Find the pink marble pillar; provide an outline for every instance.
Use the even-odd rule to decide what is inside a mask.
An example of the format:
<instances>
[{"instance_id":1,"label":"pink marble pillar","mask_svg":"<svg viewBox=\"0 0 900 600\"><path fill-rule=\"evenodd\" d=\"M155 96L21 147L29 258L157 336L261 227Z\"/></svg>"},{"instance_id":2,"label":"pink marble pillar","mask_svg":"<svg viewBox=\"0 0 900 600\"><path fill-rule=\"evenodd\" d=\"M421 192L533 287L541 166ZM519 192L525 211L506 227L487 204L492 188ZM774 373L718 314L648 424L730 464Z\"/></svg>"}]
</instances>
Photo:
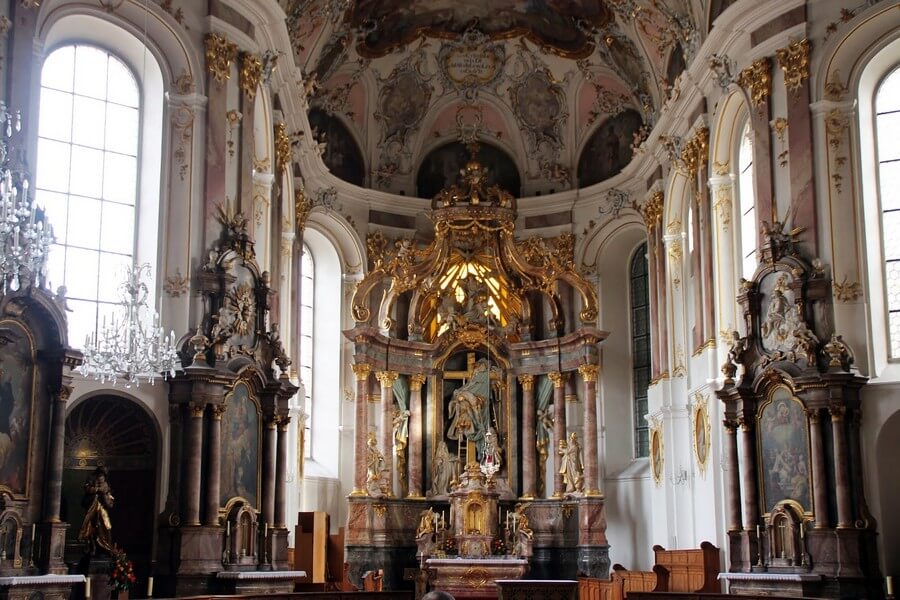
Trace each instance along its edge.
<instances>
[{"instance_id":1,"label":"pink marble pillar","mask_svg":"<svg viewBox=\"0 0 900 600\"><path fill-rule=\"evenodd\" d=\"M749 531L755 531L755 527L759 524L759 514L756 472L755 447L755 438L752 425L747 419L741 419L740 426L743 444L741 462L742 488L744 503L744 530Z\"/></svg>"},{"instance_id":2,"label":"pink marble pillar","mask_svg":"<svg viewBox=\"0 0 900 600\"><path fill-rule=\"evenodd\" d=\"M563 498L565 491L565 485L563 475L560 471L562 466L562 456L559 451L562 444L566 442L567 429L566 424L565 385L568 373L552 372L547 374L554 386L554 424L553 428L554 438L554 445L551 450L554 454L554 489L553 498Z\"/></svg>"},{"instance_id":3,"label":"pink marble pillar","mask_svg":"<svg viewBox=\"0 0 900 600\"><path fill-rule=\"evenodd\" d=\"M220 497L221 457L221 445L222 416L225 411L225 405L216 404L211 406L211 420L209 426L209 431L207 448L208 466L207 464L206 506L205 525L210 526L216 526L220 523L218 513Z\"/></svg>"},{"instance_id":4,"label":"pink marble pillar","mask_svg":"<svg viewBox=\"0 0 900 600\"><path fill-rule=\"evenodd\" d=\"M528 374L519 375L518 379L523 391L522 420L522 478L522 499L533 499L536 488L536 464L537 460L536 435L536 413L534 391L534 375Z\"/></svg>"},{"instance_id":5,"label":"pink marble pillar","mask_svg":"<svg viewBox=\"0 0 900 600\"><path fill-rule=\"evenodd\" d=\"M820 408L809 408L807 412L809 423L810 440L813 475L813 492L815 523L815 529L829 528L828 503L828 496L824 450L822 435L822 426L820 418Z\"/></svg>"},{"instance_id":6,"label":"pink marble pillar","mask_svg":"<svg viewBox=\"0 0 900 600\"><path fill-rule=\"evenodd\" d=\"M423 436L422 423L422 387L426 379L425 374L411 374L410 379L410 393L409 440L407 448L409 454L408 463L409 472L408 477L409 485L408 498L417 499L424 498L423 491L423 468L422 445Z\"/></svg>"},{"instance_id":7,"label":"pink marble pillar","mask_svg":"<svg viewBox=\"0 0 900 600\"><path fill-rule=\"evenodd\" d=\"M728 519L727 526L729 532L741 531L741 501L740 472L738 460L737 425L734 421L724 420L725 436L724 442L725 450L725 462L727 466L727 473L726 487L728 491Z\"/></svg>"},{"instance_id":8,"label":"pink marble pillar","mask_svg":"<svg viewBox=\"0 0 900 600\"><path fill-rule=\"evenodd\" d=\"M599 369L598 365L580 365L578 370L582 377L584 385L584 438L585 442L584 473L584 496L589 497L602 497L598 477L598 437L599 433L597 423L597 379Z\"/></svg>"},{"instance_id":9,"label":"pink marble pillar","mask_svg":"<svg viewBox=\"0 0 900 600\"><path fill-rule=\"evenodd\" d=\"M650 377L651 381L655 380L661 373L659 343L659 334L655 325L658 321L659 304L657 298L658 291L657 287L656 272L661 261L658 260L654 234L655 228L651 227L648 232L647 248L648 262L648 273L649 291L648 295L649 305L649 315L651 366L651 372Z\"/></svg>"},{"instance_id":10,"label":"pink marble pillar","mask_svg":"<svg viewBox=\"0 0 900 600\"><path fill-rule=\"evenodd\" d=\"M393 385L399 375L397 371L380 371L375 374L381 386L381 419L380 444L384 459L384 472L386 479L382 484L385 496L394 497L394 485L395 479L393 455L393 416L394 408Z\"/></svg>"},{"instance_id":11,"label":"pink marble pillar","mask_svg":"<svg viewBox=\"0 0 900 600\"><path fill-rule=\"evenodd\" d=\"M366 472L367 468L366 461L366 443L368 423L368 379L371 372L370 365L363 363L355 363L352 367L356 380L355 414L354 457L354 489L349 496L368 496L366 489Z\"/></svg>"},{"instance_id":12,"label":"pink marble pillar","mask_svg":"<svg viewBox=\"0 0 900 600\"><path fill-rule=\"evenodd\" d=\"M831 416L832 427L836 496L837 520L838 518L837 528L849 528L853 526L852 509L849 474L848 467L849 463L847 451L846 430L844 416L846 408L842 405L833 405L828 408Z\"/></svg>"},{"instance_id":13,"label":"pink marble pillar","mask_svg":"<svg viewBox=\"0 0 900 600\"><path fill-rule=\"evenodd\" d=\"M203 417L205 409L205 403L190 403L188 407L189 411L189 419L185 430L186 438L184 446L185 451L183 456L185 465L184 471L184 510L183 525L196 526L201 525L200 518L201 494L201 468Z\"/></svg>"}]
</instances>

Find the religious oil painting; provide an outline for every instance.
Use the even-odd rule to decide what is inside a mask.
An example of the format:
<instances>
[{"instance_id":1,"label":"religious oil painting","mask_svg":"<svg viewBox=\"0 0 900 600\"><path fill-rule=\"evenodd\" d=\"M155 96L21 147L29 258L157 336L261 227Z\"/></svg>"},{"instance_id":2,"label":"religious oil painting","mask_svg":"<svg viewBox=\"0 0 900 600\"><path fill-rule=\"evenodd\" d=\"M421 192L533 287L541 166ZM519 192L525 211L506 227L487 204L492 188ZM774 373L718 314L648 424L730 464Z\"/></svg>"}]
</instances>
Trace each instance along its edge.
<instances>
[{"instance_id":1,"label":"religious oil painting","mask_svg":"<svg viewBox=\"0 0 900 600\"><path fill-rule=\"evenodd\" d=\"M807 511L811 511L810 492L810 468L807 418L803 405L791 395L790 390L783 386L779 386L771 393L770 398L764 405L759 415L759 450L763 467L763 493L765 512L771 512L776 505L783 500L793 500L799 504Z\"/></svg>"},{"instance_id":2,"label":"religious oil painting","mask_svg":"<svg viewBox=\"0 0 900 600\"><path fill-rule=\"evenodd\" d=\"M630 163L633 153L632 146L635 135L643 124L641 117L636 111L629 109L605 121L591 136L583 148L578 164L578 183L580 187L585 187L605 180L617 174Z\"/></svg>"},{"instance_id":3,"label":"religious oil painting","mask_svg":"<svg viewBox=\"0 0 900 600\"><path fill-rule=\"evenodd\" d=\"M651 427L650 440L650 454L651 474L656 485L660 486L662 483L664 468L664 456L662 436L662 432L661 428L658 424Z\"/></svg>"},{"instance_id":4,"label":"religious oil painting","mask_svg":"<svg viewBox=\"0 0 900 600\"><path fill-rule=\"evenodd\" d=\"M231 498L238 497L246 499L252 506L257 507L258 476L259 468L258 462L260 431L260 418L258 409L246 384L238 383L231 394L226 399L226 406L222 426L221 487L220 504L224 506Z\"/></svg>"},{"instance_id":5,"label":"religious oil painting","mask_svg":"<svg viewBox=\"0 0 900 600\"><path fill-rule=\"evenodd\" d=\"M25 496L27 489L28 461L32 423L32 398L34 391L34 362L32 354L32 344L30 336L18 323L11 321L0 321L0 490L6 490L16 497Z\"/></svg>"}]
</instances>

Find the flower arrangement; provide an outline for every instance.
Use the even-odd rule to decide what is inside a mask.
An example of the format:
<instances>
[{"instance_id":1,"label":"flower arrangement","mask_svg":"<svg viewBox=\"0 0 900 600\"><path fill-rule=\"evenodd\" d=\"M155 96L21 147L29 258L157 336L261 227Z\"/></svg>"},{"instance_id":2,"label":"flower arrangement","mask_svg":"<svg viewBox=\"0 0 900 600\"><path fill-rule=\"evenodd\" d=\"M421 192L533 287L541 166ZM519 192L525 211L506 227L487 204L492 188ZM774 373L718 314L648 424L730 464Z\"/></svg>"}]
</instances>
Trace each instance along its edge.
<instances>
[{"instance_id":1,"label":"flower arrangement","mask_svg":"<svg viewBox=\"0 0 900 600\"><path fill-rule=\"evenodd\" d=\"M120 591L129 591L134 584L136 579L134 572L133 562L129 560L126 554L123 550L116 548L109 582L112 587Z\"/></svg>"},{"instance_id":2,"label":"flower arrangement","mask_svg":"<svg viewBox=\"0 0 900 600\"><path fill-rule=\"evenodd\" d=\"M445 540L443 545L443 549L446 555L451 556L455 556L459 552L457 543L456 538L452 536L448 536Z\"/></svg>"},{"instance_id":3,"label":"flower arrangement","mask_svg":"<svg viewBox=\"0 0 900 600\"><path fill-rule=\"evenodd\" d=\"M492 542L491 547L491 551L492 555L499 556L503 556L507 554L507 549L505 541L499 537L495 537Z\"/></svg>"}]
</instances>

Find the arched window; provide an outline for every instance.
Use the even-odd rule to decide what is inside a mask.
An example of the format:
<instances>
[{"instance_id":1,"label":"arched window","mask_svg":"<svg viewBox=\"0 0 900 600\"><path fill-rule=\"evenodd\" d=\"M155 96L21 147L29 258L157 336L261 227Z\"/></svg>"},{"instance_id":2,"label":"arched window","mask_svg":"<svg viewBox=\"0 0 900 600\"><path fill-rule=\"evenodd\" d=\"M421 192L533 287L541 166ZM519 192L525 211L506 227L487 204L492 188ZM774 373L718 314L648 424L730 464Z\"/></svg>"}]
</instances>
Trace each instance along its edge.
<instances>
[{"instance_id":1,"label":"arched window","mask_svg":"<svg viewBox=\"0 0 900 600\"><path fill-rule=\"evenodd\" d=\"M896 69L886 77L878 89L875 99L875 121L877 144L877 156L882 218L882 233L885 267L885 282L889 317L890 357L895 358L900 357L900 239L896 234L900 226L900 69Z\"/></svg>"},{"instance_id":2,"label":"arched window","mask_svg":"<svg viewBox=\"0 0 900 600\"><path fill-rule=\"evenodd\" d=\"M146 44L122 28L100 18L72 14L56 21L42 40L48 50L41 71L35 188L37 204L44 208L56 239L48 258L48 281L53 287L66 286L69 306L69 344L76 348L114 312L125 265L149 263L154 280L158 267L163 120L164 85L161 68ZM156 289L155 281L149 281L151 291Z\"/></svg>"},{"instance_id":3,"label":"arched window","mask_svg":"<svg viewBox=\"0 0 900 600\"><path fill-rule=\"evenodd\" d=\"M647 254L647 244L643 243L634 253L630 262L631 326L632 350L634 442L634 457L649 457L649 429L645 416L648 411L648 390L650 379L651 363L650 352L649 289Z\"/></svg>"},{"instance_id":4,"label":"arched window","mask_svg":"<svg viewBox=\"0 0 900 600\"><path fill-rule=\"evenodd\" d=\"M737 164L738 168L738 196L740 219L740 242L741 256L740 275L746 279L751 279L757 266L757 242L758 238L756 222L752 135L749 120L741 133Z\"/></svg>"},{"instance_id":5,"label":"arched window","mask_svg":"<svg viewBox=\"0 0 900 600\"><path fill-rule=\"evenodd\" d=\"M315 304L315 264L309 247L304 243L301 262L300 307L300 370L299 374L304 386L303 410L307 416L303 452L305 457L310 457L311 439L311 399L313 387L313 356Z\"/></svg>"},{"instance_id":6,"label":"arched window","mask_svg":"<svg viewBox=\"0 0 900 600\"><path fill-rule=\"evenodd\" d=\"M53 51L46 59L42 68L36 189L38 205L45 206L56 240L49 257L49 280L55 285L66 285L71 311L69 318L70 343L78 347L118 300L117 288L124 265L133 264L135 251L135 219L138 179L138 160L141 107L138 84L134 74L120 59L104 50L87 45L68 45Z\"/></svg>"}]
</instances>

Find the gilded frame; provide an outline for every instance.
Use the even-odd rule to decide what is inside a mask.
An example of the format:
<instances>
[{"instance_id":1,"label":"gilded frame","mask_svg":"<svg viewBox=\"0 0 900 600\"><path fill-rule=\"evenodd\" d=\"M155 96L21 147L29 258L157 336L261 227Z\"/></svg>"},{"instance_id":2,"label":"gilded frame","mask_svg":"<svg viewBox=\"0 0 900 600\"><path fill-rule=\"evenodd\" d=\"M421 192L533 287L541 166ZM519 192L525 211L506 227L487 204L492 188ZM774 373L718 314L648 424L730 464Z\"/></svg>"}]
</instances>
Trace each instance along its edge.
<instances>
[{"instance_id":1,"label":"gilded frame","mask_svg":"<svg viewBox=\"0 0 900 600\"><path fill-rule=\"evenodd\" d=\"M0 493L4 493L16 500L29 500L32 480L32 459L36 422L36 406L39 399L37 395L37 387L38 371L36 342L31 330L23 323L16 319L0 319L0 327L11 327L24 335L29 345L29 356L31 372L31 392L30 405L28 409L29 421L28 441L24 467L25 479L23 491L16 491L5 485L0 484Z\"/></svg>"},{"instance_id":2,"label":"gilded frame","mask_svg":"<svg viewBox=\"0 0 900 600\"><path fill-rule=\"evenodd\" d=\"M662 428L660 423L652 423L650 431L650 468L652 477L657 487L662 485L664 473L664 444Z\"/></svg>"},{"instance_id":3,"label":"gilded frame","mask_svg":"<svg viewBox=\"0 0 900 600\"><path fill-rule=\"evenodd\" d=\"M692 434L692 446L700 474L705 475L709 463L711 447L711 428L708 403L708 397L699 393L695 393L691 420Z\"/></svg>"}]
</instances>

